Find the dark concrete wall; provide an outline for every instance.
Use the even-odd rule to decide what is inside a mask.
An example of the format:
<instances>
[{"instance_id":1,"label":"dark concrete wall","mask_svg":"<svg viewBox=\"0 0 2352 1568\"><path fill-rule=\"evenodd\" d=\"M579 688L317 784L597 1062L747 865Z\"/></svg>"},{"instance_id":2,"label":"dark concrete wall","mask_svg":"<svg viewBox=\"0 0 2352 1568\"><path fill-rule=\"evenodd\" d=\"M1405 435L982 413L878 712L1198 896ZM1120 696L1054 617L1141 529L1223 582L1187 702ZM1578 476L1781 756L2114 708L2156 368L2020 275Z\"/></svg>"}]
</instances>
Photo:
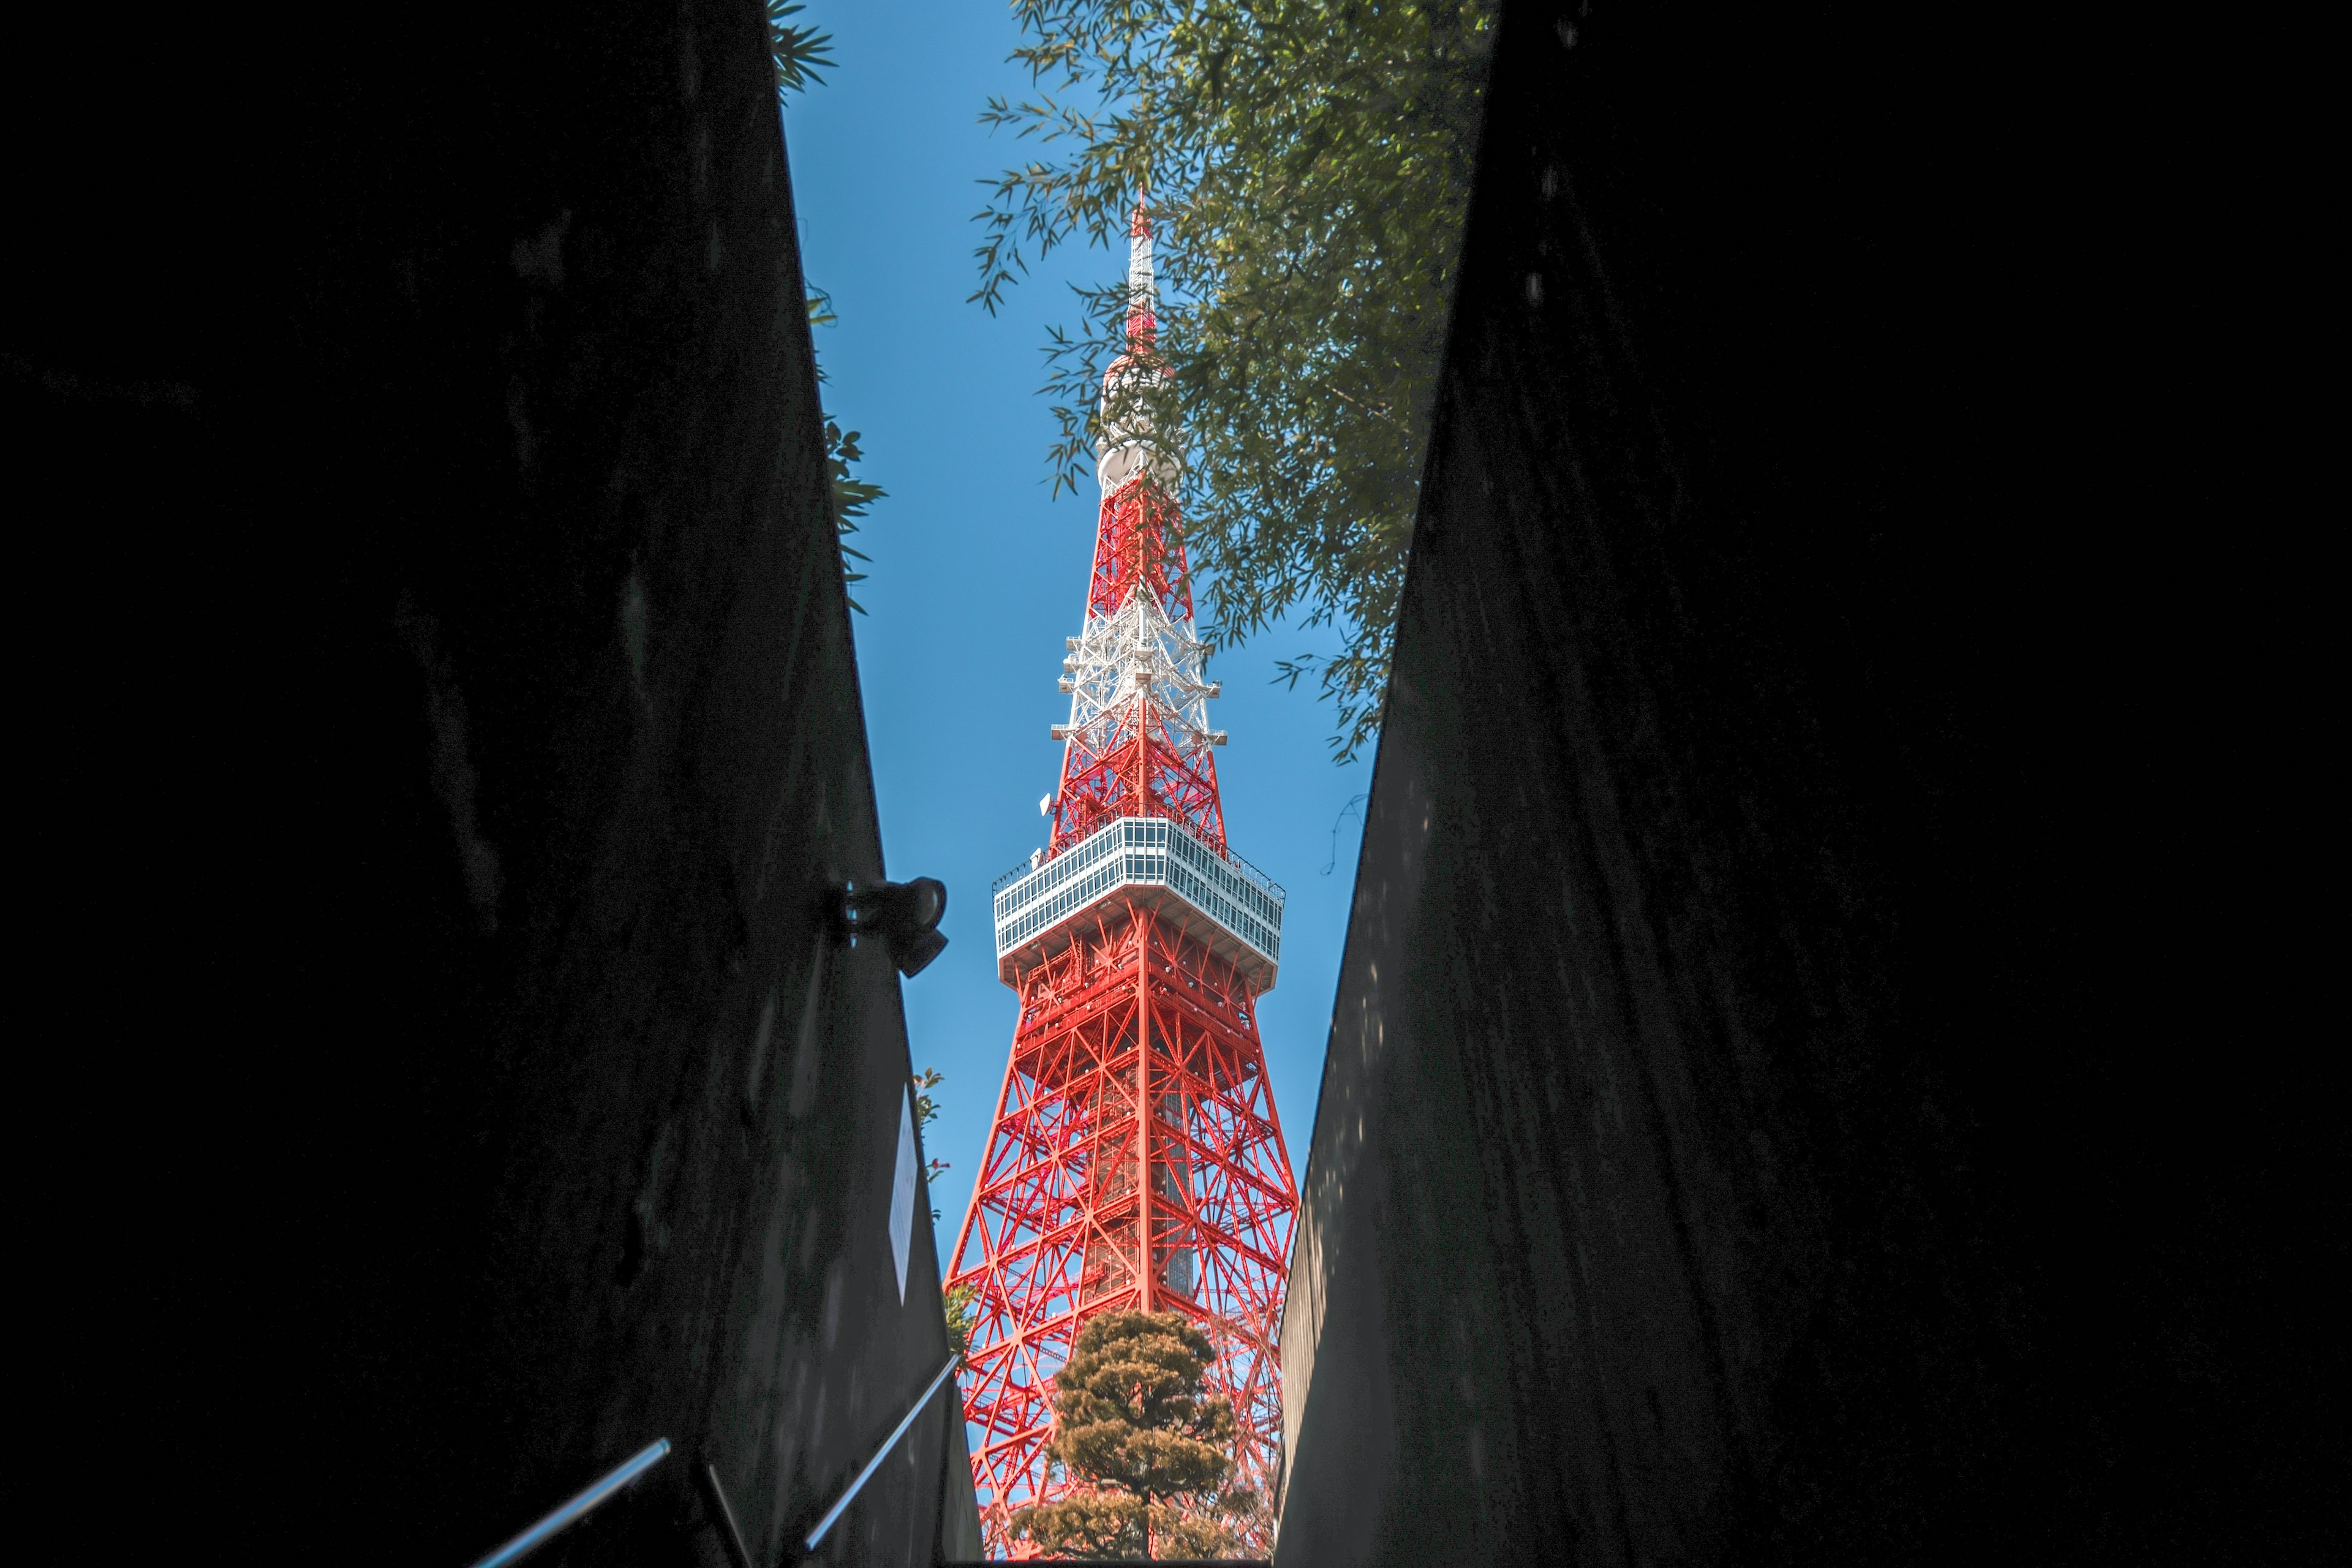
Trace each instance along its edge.
<instances>
[{"instance_id":1,"label":"dark concrete wall","mask_svg":"<svg viewBox=\"0 0 2352 1568\"><path fill-rule=\"evenodd\" d=\"M886 1226L909 1051L887 956L825 937L820 889L884 873L826 479L784 153L758 5L743 0L511 12L456 6L311 20L298 37L197 39L172 68L201 89L134 91L136 40L96 32L27 45L56 74L15 108L47 155L24 233L47 308L10 322L5 387L25 495L46 497L48 599L28 616L42 670L36 734L56 834L53 982L79 1021L49 1040L26 1084L44 1124L22 1142L56 1312L38 1339L57 1538L122 1552L462 1564L656 1436L676 1455L547 1560L641 1564L722 1562L688 1474L713 1461L762 1563L814 1521L946 1358L929 1215L918 1214L902 1305ZM979 1552L961 1423L940 1398L826 1543L827 1561L911 1563Z\"/></svg>"},{"instance_id":2,"label":"dark concrete wall","mask_svg":"<svg viewBox=\"0 0 2352 1568\"><path fill-rule=\"evenodd\" d=\"M2232 494L2228 428L2158 406L2210 385L2207 347L2176 318L2152 341L2149 305L2190 282L2210 241L2126 200L2141 156L2158 158L2156 123L2103 95L2061 26L2030 48L1881 7L1508 6L1313 1142L1284 1333L1288 1469L1279 1564L2310 1561L2340 1534L2336 1448L2309 1391L2341 1358L2319 1330L2332 1143L2294 1101L2316 1093L2214 873L2262 830L2202 770L2216 750L2264 745L2210 631L2228 613L2227 550L2200 549L2193 584L2165 558ZM2099 154L2075 118L2135 126L2150 142Z\"/></svg>"}]
</instances>

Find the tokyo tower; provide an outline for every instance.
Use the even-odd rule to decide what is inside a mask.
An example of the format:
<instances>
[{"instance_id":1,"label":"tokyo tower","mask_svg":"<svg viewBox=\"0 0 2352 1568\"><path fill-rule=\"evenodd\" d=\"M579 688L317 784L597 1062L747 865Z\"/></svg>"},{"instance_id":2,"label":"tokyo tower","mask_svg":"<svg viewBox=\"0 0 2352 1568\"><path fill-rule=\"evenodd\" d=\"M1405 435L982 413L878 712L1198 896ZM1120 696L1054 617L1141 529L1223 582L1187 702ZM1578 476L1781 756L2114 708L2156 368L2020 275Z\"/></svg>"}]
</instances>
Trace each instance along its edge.
<instances>
[{"instance_id":1,"label":"tokyo tower","mask_svg":"<svg viewBox=\"0 0 2352 1568\"><path fill-rule=\"evenodd\" d=\"M1234 1482L1270 1500L1278 1472L1281 1424L1277 1328L1297 1199L1257 1029L1256 1001L1276 983L1284 890L1228 849L1213 749L1227 737L1207 727L1206 647L1196 635L1172 459L1152 445L1148 416L1122 406L1157 369L1152 230L1139 205L1131 227L1126 351L1107 372L1097 471L1102 495L1083 631L1068 639L1060 689L1072 695L1068 721L1051 731L1066 746L1048 845L995 887L993 911L1000 976L1020 998L1010 1059L973 1199L958 1239L948 1285L974 1289L976 1311L961 1388L986 1537L992 1555L1034 1552L1008 1531L1013 1510L1066 1496L1077 1485L1048 1457L1054 1384L1086 1321L1109 1310L1181 1311L1219 1347L1208 1384L1234 1405L1239 1432ZM1239 1522L1238 1551L1270 1552L1270 1515Z\"/></svg>"}]
</instances>

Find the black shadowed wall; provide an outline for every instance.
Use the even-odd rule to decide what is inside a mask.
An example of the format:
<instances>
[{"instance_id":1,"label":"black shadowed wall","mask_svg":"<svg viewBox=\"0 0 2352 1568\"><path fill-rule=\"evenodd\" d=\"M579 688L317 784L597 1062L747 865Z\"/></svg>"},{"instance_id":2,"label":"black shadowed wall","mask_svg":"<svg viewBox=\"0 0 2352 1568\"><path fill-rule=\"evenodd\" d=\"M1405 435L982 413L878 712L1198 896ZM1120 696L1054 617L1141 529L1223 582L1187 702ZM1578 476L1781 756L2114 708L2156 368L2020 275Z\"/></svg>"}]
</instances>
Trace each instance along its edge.
<instances>
[{"instance_id":1,"label":"black shadowed wall","mask_svg":"<svg viewBox=\"0 0 2352 1568\"><path fill-rule=\"evenodd\" d=\"M902 1295L888 1220L910 1058L889 958L828 937L821 890L884 872L828 489L783 144L759 5L742 0L541 9L415 8L182 55L175 89L132 105L135 38L82 35L32 52L63 76L20 105L55 214L26 232L51 310L17 313L7 343L9 426L90 562L48 578L44 663L89 678L92 705L47 724L42 769L135 833L89 837L66 879L80 1020L47 1063L44 1233L68 1284L35 1374L53 1385L48 1433L73 1479L54 1501L124 1552L462 1565L655 1437L677 1451L548 1560L642 1564L723 1562L690 1470L714 1463L761 1562L814 1521L947 1356L927 1201L917 1202ZM939 1398L825 1544L829 1561L915 1564L979 1544L960 1424Z\"/></svg>"},{"instance_id":2,"label":"black shadowed wall","mask_svg":"<svg viewBox=\"0 0 2352 1568\"><path fill-rule=\"evenodd\" d=\"M2123 114L2057 40L1953 36L1948 13L1529 3L1508 5L1311 1152L1284 1331L1288 1465L1277 1560L1282 1564L2309 1561L2342 1527L2324 1500L2339 1461L2306 1392L2341 1359L2315 1331L2333 1225L2310 1226L2321 1142L2294 1103L2310 1062L2282 1031L2208 875L2251 828L2199 773L2242 731L2211 631L2228 590L2170 580L2173 530L2208 527L2228 486L2213 426L2169 448L2132 426L2160 395L2198 396L2178 316L2145 314L2117 194L2153 151L2095 158L2074 115Z\"/></svg>"}]
</instances>

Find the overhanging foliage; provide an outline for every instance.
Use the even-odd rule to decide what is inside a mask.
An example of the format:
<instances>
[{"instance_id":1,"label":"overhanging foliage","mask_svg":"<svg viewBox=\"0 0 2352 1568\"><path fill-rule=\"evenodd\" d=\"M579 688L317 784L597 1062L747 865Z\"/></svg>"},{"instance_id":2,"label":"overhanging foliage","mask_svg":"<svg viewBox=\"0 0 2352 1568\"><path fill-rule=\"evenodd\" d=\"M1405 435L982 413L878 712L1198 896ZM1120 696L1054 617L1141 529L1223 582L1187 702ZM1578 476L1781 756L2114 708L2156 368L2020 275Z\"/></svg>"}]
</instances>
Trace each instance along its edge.
<instances>
[{"instance_id":1,"label":"overhanging foliage","mask_svg":"<svg viewBox=\"0 0 2352 1568\"><path fill-rule=\"evenodd\" d=\"M1140 193L1157 223L1162 303L1157 352L1171 376L1128 378L1123 396L1153 400L1152 422L1181 457L1197 602L1213 641L1232 645L1280 621L1336 626L1343 646L1335 657L1280 661L1291 682L1310 671L1337 707L1339 760L1349 760L1375 733L1477 139L1495 12L1489 0L1015 0L1034 97L991 100L982 119L1035 144L1036 157L991 181L974 299L994 311L1013 282L1055 246L1076 240L1118 248ZM1080 291L1081 324L1052 331L1046 353L1060 434L1050 453L1055 488L1077 486L1104 425L1097 401L1105 367L1124 348L1125 285Z\"/></svg>"}]
</instances>

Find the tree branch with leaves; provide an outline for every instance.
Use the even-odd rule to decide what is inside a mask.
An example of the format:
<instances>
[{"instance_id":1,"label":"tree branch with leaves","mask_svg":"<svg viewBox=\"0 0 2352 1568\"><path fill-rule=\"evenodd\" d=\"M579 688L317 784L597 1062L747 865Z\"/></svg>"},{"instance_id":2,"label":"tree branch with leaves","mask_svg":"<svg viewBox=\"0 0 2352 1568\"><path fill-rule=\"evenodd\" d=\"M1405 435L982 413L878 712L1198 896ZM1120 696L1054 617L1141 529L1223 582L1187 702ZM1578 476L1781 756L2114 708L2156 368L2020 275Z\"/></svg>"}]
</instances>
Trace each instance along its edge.
<instances>
[{"instance_id":1,"label":"tree branch with leaves","mask_svg":"<svg viewBox=\"0 0 2352 1568\"><path fill-rule=\"evenodd\" d=\"M1078 290L1079 325L1049 329L1045 349L1059 434L1048 454L1054 487L1076 489L1109 421L1134 429L1140 411L1182 464L1181 488L1206 635L1227 647L1283 621L1339 631L1339 652L1277 662L1291 684L1308 673L1337 710L1337 758L1350 760L1376 731L1475 153L1496 16L1493 0L1013 0L1025 41L1010 58L1029 70L1030 95L990 100L981 120L1034 149L1029 160L988 181L975 300L994 312L1016 280L1059 245L1080 242L1118 249L1138 197L1148 191L1162 292L1155 356L1168 375L1123 377L1107 411L1097 405L1105 367L1125 349L1126 285Z\"/></svg>"},{"instance_id":2,"label":"tree branch with leaves","mask_svg":"<svg viewBox=\"0 0 2352 1568\"><path fill-rule=\"evenodd\" d=\"M870 564L870 558L846 542L849 535L858 531L871 504L887 495L881 486L857 478L853 466L863 458L858 430L845 430L831 414L821 411L828 478L845 585L863 581L867 574L850 564L854 561ZM791 21L806 7L788 0L768 0L766 12L781 108L793 93L824 82L822 70L835 68L831 36ZM811 330L836 322L830 298L823 289L810 289L805 302ZM865 608L852 596L847 599L852 611L863 614ZM820 384L827 379L820 362L816 373Z\"/></svg>"}]
</instances>

